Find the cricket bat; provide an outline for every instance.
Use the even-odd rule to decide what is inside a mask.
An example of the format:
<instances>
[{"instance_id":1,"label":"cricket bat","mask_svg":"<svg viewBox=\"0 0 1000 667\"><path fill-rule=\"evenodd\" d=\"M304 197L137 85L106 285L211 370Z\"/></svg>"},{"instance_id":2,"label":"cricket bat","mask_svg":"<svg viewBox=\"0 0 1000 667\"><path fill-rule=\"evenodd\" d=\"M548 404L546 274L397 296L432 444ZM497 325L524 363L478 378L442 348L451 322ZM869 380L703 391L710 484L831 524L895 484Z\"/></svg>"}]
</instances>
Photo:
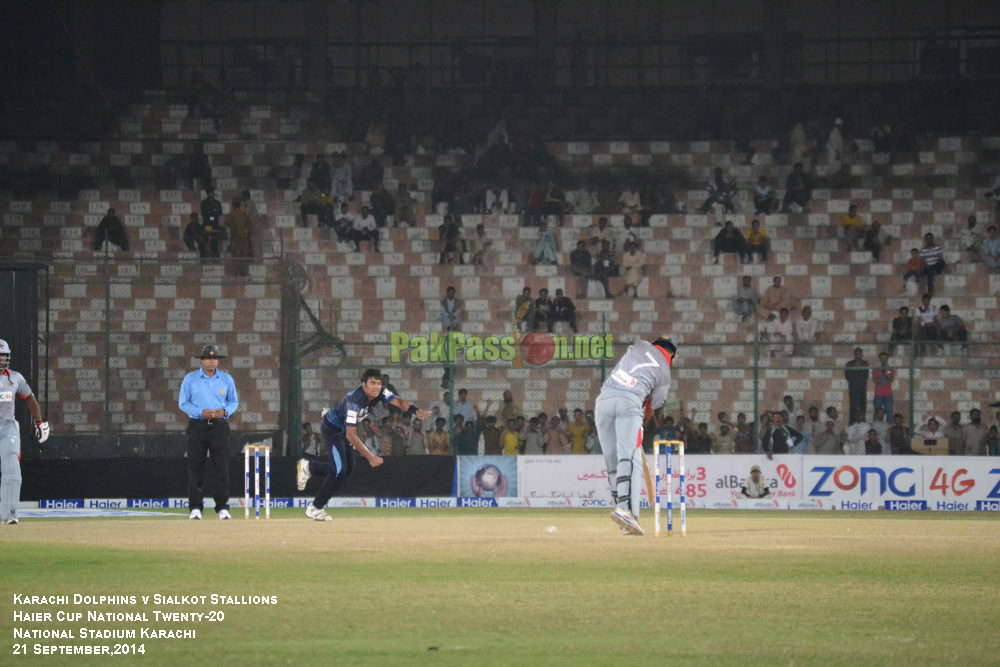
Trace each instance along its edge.
<instances>
[{"instance_id":1,"label":"cricket bat","mask_svg":"<svg viewBox=\"0 0 1000 667\"><path fill-rule=\"evenodd\" d=\"M642 456L643 474L647 497L650 508L654 506L655 492L653 482L645 452L641 450L642 435L643 431L640 429L639 445ZM643 421L644 425L650 421L654 414L647 399L644 409Z\"/></svg>"},{"instance_id":2,"label":"cricket bat","mask_svg":"<svg viewBox=\"0 0 1000 667\"><path fill-rule=\"evenodd\" d=\"M653 482L646 455L644 451L640 450L643 453L641 454L643 469L643 476L647 494L647 498L650 508L653 507L655 500L655 493L653 485Z\"/></svg>"}]
</instances>

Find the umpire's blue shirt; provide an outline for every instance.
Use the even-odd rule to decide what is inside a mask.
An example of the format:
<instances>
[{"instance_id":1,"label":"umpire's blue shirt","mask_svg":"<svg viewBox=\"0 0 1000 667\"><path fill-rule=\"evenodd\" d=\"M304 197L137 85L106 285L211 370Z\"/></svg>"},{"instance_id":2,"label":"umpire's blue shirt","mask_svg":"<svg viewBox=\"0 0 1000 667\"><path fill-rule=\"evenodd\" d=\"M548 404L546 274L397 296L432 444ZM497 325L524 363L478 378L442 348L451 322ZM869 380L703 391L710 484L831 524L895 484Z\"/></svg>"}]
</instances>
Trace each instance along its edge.
<instances>
[{"instance_id":1,"label":"umpire's blue shirt","mask_svg":"<svg viewBox=\"0 0 1000 667\"><path fill-rule=\"evenodd\" d=\"M212 377L207 376L203 368L188 374L182 382L179 398L179 408L192 419L203 419L202 414L203 410L210 410L223 409L226 413L226 418L231 417L238 408L239 402L234 382L231 376L217 369Z\"/></svg>"}]
</instances>

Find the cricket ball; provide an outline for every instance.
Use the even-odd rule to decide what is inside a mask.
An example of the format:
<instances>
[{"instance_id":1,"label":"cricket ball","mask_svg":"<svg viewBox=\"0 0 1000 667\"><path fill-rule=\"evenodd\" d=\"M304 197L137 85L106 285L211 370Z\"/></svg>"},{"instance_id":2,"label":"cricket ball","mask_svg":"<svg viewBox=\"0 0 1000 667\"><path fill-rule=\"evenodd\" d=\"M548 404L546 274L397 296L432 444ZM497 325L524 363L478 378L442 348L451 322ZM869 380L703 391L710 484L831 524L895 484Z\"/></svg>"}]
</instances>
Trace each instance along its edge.
<instances>
[{"instance_id":1,"label":"cricket ball","mask_svg":"<svg viewBox=\"0 0 1000 667\"><path fill-rule=\"evenodd\" d=\"M533 366L541 366L552 360L555 352L555 345L553 339L548 333L541 331L532 331L525 336L520 343L522 356L525 362Z\"/></svg>"}]
</instances>

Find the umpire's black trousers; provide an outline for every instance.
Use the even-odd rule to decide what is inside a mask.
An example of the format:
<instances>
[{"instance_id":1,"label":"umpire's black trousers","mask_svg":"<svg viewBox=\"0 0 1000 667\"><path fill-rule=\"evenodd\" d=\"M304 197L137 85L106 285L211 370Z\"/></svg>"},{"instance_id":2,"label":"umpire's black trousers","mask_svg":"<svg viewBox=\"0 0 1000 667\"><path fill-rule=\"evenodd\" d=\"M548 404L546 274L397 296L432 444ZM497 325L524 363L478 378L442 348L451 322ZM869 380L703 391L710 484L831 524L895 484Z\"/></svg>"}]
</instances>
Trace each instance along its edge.
<instances>
[{"instance_id":1,"label":"umpire's black trousers","mask_svg":"<svg viewBox=\"0 0 1000 667\"><path fill-rule=\"evenodd\" d=\"M229 478L228 474L230 426L225 419L212 420L190 419L186 432L188 436L187 451L189 466L189 509L203 510L204 488L203 484L205 469L206 456L210 455L215 480L214 499L217 513L223 509L228 509L229 499Z\"/></svg>"}]
</instances>

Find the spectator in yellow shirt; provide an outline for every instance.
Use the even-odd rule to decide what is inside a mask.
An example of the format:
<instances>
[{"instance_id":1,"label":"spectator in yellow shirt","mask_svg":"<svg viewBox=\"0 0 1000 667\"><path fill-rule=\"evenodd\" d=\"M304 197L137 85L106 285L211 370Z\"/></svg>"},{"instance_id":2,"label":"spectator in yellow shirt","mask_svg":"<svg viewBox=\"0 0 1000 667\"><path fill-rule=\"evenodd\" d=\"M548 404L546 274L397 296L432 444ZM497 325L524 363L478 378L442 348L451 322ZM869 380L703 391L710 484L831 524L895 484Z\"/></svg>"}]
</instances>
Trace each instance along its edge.
<instances>
[{"instance_id":1,"label":"spectator in yellow shirt","mask_svg":"<svg viewBox=\"0 0 1000 667\"><path fill-rule=\"evenodd\" d=\"M841 218L840 224L844 231L844 238L849 251L860 251L859 242L862 236L863 223L861 218L857 213L857 206L853 204L849 207L848 213Z\"/></svg>"},{"instance_id":2,"label":"spectator in yellow shirt","mask_svg":"<svg viewBox=\"0 0 1000 667\"><path fill-rule=\"evenodd\" d=\"M450 454L450 436L448 432L444 431L444 427L447 421L442 417L438 417L435 423L435 430L430 433L427 437L428 453L431 455L446 455Z\"/></svg>"},{"instance_id":3,"label":"spectator in yellow shirt","mask_svg":"<svg viewBox=\"0 0 1000 667\"><path fill-rule=\"evenodd\" d=\"M587 454L586 443L590 430L590 426L584 419L583 409L574 409L573 422L568 425L566 430L569 436L572 454Z\"/></svg>"},{"instance_id":4,"label":"spectator in yellow shirt","mask_svg":"<svg viewBox=\"0 0 1000 667\"><path fill-rule=\"evenodd\" d=\"M765 230L761 229L759 220L754 219L751 224L751 228L746 232L747 244L747 257L752 261L754 253L759 253L761 257L761 263L767 263L768 251L768 241Z\"/></svg>"},{"instance_id":5,"label":"spectator in yellow shirt","mask_svg":"<svg viewBox=\"0 0 1000 667\"><path fill-rule=\"evenodd\" d=\"M516 428L516 420L512 418L507 420L505 428L501 436L501 440L503 447L503 454L506 456L513 456L518 455L521 451L521 438Z\"/></svg>"},{"instance_id":6,"label":"spectator in yellow shirt","mask_svg":"<svg viewBox=\"0 0 1000 667\"><path fill-rule=\"evenodd\" d=\"M622 193L618 201L621 205L621 212L627 216L632 216L642 211L643 207L641 203L641 197L637 182L630 183L629 189Z\"/></svg>"}]
</instances>

